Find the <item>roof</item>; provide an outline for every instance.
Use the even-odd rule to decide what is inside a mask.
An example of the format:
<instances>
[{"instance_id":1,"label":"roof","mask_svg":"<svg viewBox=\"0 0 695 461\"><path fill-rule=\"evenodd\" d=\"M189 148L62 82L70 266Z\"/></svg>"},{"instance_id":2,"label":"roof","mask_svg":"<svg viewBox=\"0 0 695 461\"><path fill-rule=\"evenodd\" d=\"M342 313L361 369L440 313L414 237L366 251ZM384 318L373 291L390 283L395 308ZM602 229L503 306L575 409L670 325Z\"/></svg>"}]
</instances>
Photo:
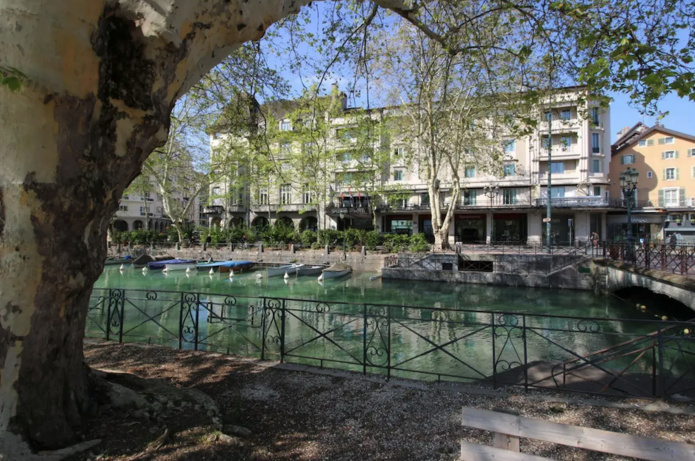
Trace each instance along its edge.
<instances>
[{"instance_id":1,"label":"roof","mask_svg":"<svg viewBox=\"0 0 695 461\"><path fill-rule=\"evenodd\" d=\"M612 155L615 155L624 149L632 146L640 140L648 137L655 132L661 133L688 140L695 142L695 136L666 128L660 125L656 125L650 128L640 131L632 132L641 125L642 127L647 128L645 125L640 122L631 129L631 130L616 141L612 146Z\"/></svg>"}]
</instances>

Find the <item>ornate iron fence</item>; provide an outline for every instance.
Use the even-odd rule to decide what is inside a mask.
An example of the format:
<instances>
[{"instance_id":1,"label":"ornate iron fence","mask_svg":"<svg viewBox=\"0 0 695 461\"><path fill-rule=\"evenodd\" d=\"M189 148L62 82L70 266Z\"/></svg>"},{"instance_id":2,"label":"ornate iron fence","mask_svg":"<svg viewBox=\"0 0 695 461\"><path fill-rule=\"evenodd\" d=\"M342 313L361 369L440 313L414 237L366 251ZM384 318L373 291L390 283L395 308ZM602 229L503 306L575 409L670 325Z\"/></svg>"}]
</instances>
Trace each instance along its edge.
<instances>
[{"instance_id":1,"label":"ornate iron fence","mask_svg":"<svg viewBox=\"0 0 695 461\"><path fill-rule=\"evenodd\" d=\"M685 275L695 275L695 246L688 246L672 244L661 244L631 245L626 242L602 242L599 246L587 248L587 253L595 257L602 257L627 263L641 267L660 270Z\"/></svg>"},{"instance_id":2,"label":"ornate iron fence","mask_svg":"<svg viewBox=\"0 0 695 461\"><path fill-rule=\"evenodd\" d=\"M112 289L95 289L90 303L86 335L124 342L158 343L182 349L208 350L245 356L414 379L484 382L496 387L505 385L559 389L577 392L646 397L668 397L676 394L695 396L695 322L629 320L573 317L415 306L395 306L369 303L361 304L303 299L235 296L223 294Z\"/></svg>"}]
</instances>

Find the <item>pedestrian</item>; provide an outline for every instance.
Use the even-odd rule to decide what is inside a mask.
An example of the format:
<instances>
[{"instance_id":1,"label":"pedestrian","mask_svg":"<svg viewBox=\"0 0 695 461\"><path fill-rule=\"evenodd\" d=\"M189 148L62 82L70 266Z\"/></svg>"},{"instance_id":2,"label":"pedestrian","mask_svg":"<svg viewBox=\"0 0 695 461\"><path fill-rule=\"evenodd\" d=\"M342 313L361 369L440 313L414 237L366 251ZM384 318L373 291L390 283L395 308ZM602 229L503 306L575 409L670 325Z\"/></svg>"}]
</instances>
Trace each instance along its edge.
<instances>
[{"instance_id":1,"label":"pedestrian","mask_svg":"<svg viewBox=\"0 0 695 461\"><path fill-rule=\"evenodd\" d=\"M592 244L594 247L598 247L599 243L599 235L595 230L591 235Z\"/></svg>"}]
</instances>

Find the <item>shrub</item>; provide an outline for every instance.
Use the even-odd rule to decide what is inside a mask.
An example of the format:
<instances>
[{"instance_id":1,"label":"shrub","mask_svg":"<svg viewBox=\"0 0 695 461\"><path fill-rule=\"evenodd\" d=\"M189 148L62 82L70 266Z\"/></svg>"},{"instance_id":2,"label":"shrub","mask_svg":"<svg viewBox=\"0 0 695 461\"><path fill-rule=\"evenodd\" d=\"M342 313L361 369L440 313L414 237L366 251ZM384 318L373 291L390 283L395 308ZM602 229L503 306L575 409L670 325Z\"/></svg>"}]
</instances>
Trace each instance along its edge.
<instances>
[{"instance_id":1,"label":"shrub","mask_svg":"<svg viewBox=\"0 0 695 461\"><path fill-rule=\"evenodd\" d=\"M421 233L415 234L410 237L410 244L409 248L411 252L426 252L430 250L430 246L426 240L425 235Z\"/></svg>"},{"instance_id":2,"label":"shrub","mask_svg":"<svg viewBox=\"0 0 695 461\"><path fill-rule=\"evenodd\" d=\"M372 251L376 250L377 246L381 244L382 240L381 235L378 231L373 230L373 231L366 232L365 240L365 244L368 250Z\"/></svg>"},{"instance_id":3,"label":"shrub","mask_svg":"<svg viewBox=\"0 0 695 461\"><path fill-rule=\"evenodd\" d=\"M310 230L305 230L300 234L300 238L301 244L305 247L309 247L313 246L314 243L317 243L317 234L314 232Z\"/></svg>"},{"instance_id":4,"label":"shrub","mask_svg":"<svg viewBox=\"0 0 695 461\"><path fill-rule=\"evenodd\" d=\"M336 230L328 229L323 229L318 232L318 243L322 246L328 245L331 246L335 246L342 243L342 232Z\"/></svg>"}]
</instances>

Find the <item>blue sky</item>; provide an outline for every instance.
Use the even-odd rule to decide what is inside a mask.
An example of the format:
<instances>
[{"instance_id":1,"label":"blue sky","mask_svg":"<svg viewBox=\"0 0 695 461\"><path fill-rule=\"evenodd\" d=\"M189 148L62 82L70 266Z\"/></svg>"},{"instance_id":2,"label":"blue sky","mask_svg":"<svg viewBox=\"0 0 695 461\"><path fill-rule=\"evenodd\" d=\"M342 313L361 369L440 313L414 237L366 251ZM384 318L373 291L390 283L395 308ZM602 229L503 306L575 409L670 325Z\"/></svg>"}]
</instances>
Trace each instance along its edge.
<instances>
[{"instance_id":1,"label":"blue sky","mask_svg":"<svg viewBox=\"0 0 695 461\"><path fill-rule=\"evenodd\" d=\"M661 124L667 128L682 132L688 134L695 135L695 102L680 98L674 95L669 95L659 102L659 110L663 112L669 111L669 115L662 119ZM611 104L611 143L617 139L617 132L625 126L633 126L638 122L642 122L649 126L653 126L656 120L656 117L650 117L640 114L638 110L628 105L629 99L625 94L611 94L614 100Z\"/></svg>"}]
</instances>

